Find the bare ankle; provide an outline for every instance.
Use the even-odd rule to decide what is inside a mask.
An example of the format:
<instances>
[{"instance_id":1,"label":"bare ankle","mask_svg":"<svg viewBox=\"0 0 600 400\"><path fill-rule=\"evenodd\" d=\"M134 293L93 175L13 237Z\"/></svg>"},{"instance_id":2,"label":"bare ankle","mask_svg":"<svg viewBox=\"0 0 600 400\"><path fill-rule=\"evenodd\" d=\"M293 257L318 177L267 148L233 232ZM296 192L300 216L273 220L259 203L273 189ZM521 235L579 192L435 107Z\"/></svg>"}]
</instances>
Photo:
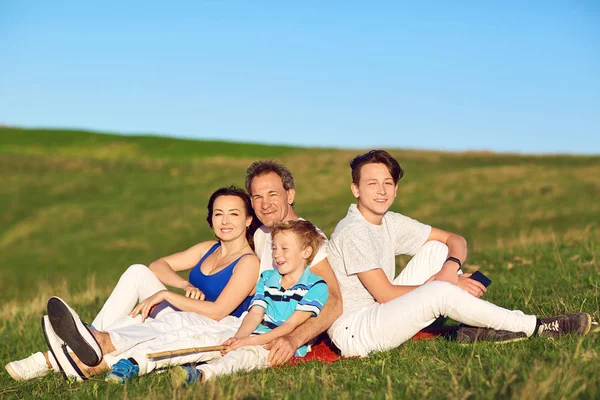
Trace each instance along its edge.
<instances>
[{"instance_id":1,"label":"bare ankle","mask_svg":"<svg viewBox=\"0 0 600 400\"><path fill-rule=\"evenodd\" d=\"M44 352L43 354L45 358L46 364L50 370L51 369L53 368L53 367L50 361L49 356L49 352Z\"/></svg>"},{"instance_id":2,"label":"bare ankle","mask_svg":"<svg viewBox=\"0 0 600 400\"><path fill-rule=\"evenodd\" d=\"M90 329L93 335L102 349L103 354L109 354L116 350L109 335L107 332Z\"/></svg>"}]
</instances>

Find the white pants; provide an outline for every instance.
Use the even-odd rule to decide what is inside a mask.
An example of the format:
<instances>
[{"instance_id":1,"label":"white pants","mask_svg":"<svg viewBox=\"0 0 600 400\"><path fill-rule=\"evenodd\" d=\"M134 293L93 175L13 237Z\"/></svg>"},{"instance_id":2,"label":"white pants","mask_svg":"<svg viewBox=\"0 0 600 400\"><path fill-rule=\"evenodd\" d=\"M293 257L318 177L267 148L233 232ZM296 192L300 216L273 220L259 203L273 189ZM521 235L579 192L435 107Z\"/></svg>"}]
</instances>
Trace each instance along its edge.
<instances>
[{"instance_id":1,"label":"white pants","mask_svg":"<svg viewBox=\"0 0 600 400\"><path fill-rule=\"evenodd\" d=\"M134 358L140 367L139 375L148 373L155 369L189 363L208 362L220 357L220 352L216 351L201 353L196 353L180 356L149 360L146 356L150 353L188 348L219 345L229 338L235 335L243 319L230 316L218 322L194 313L178 312L169 314L144 324L118 329L118 333L109 331L111 338L116 349L113 353L105 355L104 359L110 367L122 358ZM151 329L139 329L147 327L147 325L151 325Z\"/></svg>"},{"instance_id":2,"label":"white pants","mask_svg":"<svg viewBox=\"0 0 600 400\"><path fill-rule=\"evenodd\" d=\"M433 281L384 304L375 303L352 314L342 316L329 332L332 340L345 356L367 356L370 352L386 350L399 346L441 316L446 316L468 325L517 332L524 332L529 336L533 334L536 322L536 316L526 315L520 311L510 311L478 298L450 283L441 281ZM396 285L422 285L427 279L440 270L448 254L447 246L439 242L433 241L425 244L393 282Z\"/></svg>"},{"instance_id":3,"label":"white pants","mask_svg":"<svg viewBox=\"0 0 600 400\"><path fill-rule=\"evenodd\" d=\"M104 330L111 329L133 325L141 323L141 316L132 318L128 315L138 303L166 288L149 268L141 264L134 264L129 267L121 276L117 284L103 306L101 310L92 323L92 327L97 330ZM151 317L156 317L164 313L173 311L172 307L168 307L168 303L158 305Z\"/></svg>"},{"instance_id":4,"label":"white pants","mask_svg":"<svg viewBox=\"0 0 600 400\"><path fill-rule=\"evenodd\" d=\"M140 374L165 366L193 362L207 361L220 352L198 353L187 356L154 361L146 361L146 354L154 352L219 344L236 333L243 317L229 316L218 322L208 317L192 312L178 312L167 303L160 303L149 317L142 324L140 316L132 318L128 315L139 302L166 288L149 268L141 264L134 264L123 273L113 291L92 323L94 329L107 331L115 348L113 352L103 357L110 367L120 359L132 357L140 364Z\"/></svg>"},{"instance_id":5,"label":"white pants","mask_svg":"<svg viewBox=\"0 0 600 400\"><path fill-rule=\"evenodd\" d=\"M231 374L237 371L250 371L256 369L260 369L269 367L268 359L269 351L264 349L263 346L245 346L230 352L210 363L196 367L203 372L206 380L210 379L218 375Z\"/></svg>"}]
</instances>

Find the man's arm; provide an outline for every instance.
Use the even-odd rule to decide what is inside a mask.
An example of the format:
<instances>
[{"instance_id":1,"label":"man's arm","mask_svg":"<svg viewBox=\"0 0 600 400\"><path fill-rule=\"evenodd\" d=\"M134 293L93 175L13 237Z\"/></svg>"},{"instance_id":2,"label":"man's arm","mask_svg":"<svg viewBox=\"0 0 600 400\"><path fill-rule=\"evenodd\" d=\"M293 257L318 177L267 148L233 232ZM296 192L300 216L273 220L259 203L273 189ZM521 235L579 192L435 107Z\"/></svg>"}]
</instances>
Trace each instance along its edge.
<instances>
[{"instance_id":1,"label":"man's arm","mask_svg":"<svg viewBox=\"0 0 600 400\"><path fill-rule=\"evenodd\" d=\"M327 283L329 295L328 299L317 317L309 319L296 328L290 333L284 336L277 338L264 347L270 351L269 358L269 362L271 366L281 365L289 360L300 346L314 338L327 329L342 313L342 303L341 294L337 280L326 258L311 268L311 272L321 277Z\"/></svg>"}]
</instances>

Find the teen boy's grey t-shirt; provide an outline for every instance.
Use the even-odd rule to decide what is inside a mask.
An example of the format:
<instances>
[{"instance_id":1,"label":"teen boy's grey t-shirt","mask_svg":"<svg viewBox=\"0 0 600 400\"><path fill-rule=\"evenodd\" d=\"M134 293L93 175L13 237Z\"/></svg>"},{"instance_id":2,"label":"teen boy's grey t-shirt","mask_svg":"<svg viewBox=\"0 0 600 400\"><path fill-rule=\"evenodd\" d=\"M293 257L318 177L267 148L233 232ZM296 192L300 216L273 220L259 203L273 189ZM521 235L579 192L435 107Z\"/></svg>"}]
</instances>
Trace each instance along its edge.
<instances>
[{"instance_id":1,"label":"teen boy's grey t-shirt","mask_svg":"<svg viewBox=\"0 0 600 400\"><path fill-rule=\"evenodd\" d=\"M376 302L374 298L358 279L358 273L381 268L391 283L395 276L395 256L401 254L414 256L428 238L431 231L431 227L398 213L388 211L384 216L381 225L375 225L368 222L359 211L356 204L351 204L347 216L338 223L328 243L327 250L327 258L339 282L343 303L343 315L332 325L331 330L347 316Z\"/></svg>"}]
</instances>

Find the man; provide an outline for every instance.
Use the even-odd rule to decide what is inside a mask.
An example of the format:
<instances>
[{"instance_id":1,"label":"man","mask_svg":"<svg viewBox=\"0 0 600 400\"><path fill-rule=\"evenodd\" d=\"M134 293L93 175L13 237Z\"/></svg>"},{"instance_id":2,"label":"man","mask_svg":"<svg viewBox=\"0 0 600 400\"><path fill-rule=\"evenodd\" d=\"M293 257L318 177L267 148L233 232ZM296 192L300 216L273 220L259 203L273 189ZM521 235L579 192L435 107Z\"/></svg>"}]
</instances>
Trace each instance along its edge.
<instances>
[{"instance_id":1,"label":"man","mask_svg":"<svg viewBox=\"0 0 600 400\"><path fill-rule=\"evenodd\" d=\"M286 167L273 161L256 161L248 168L245 183L246 189L251 197L253 208L257 217L263 224L254 234L255 252L261 261L260 272L273 268L272 243L270 232L270 227L279 222L300 219L293 207L295 200L295 187L292 174ZM316 318L311 318L295 329L292 333L276 339L267 345L266 349L270 350L269 359L270 366L276 366L287 362L294 354L297 348L316 337L327 329L341 314L342 309L341 296L337 280L327 260L324 242L312 263L311 272L326 280L329 291L329 298L321 312Z\"/></svg>"}]
</instances>

